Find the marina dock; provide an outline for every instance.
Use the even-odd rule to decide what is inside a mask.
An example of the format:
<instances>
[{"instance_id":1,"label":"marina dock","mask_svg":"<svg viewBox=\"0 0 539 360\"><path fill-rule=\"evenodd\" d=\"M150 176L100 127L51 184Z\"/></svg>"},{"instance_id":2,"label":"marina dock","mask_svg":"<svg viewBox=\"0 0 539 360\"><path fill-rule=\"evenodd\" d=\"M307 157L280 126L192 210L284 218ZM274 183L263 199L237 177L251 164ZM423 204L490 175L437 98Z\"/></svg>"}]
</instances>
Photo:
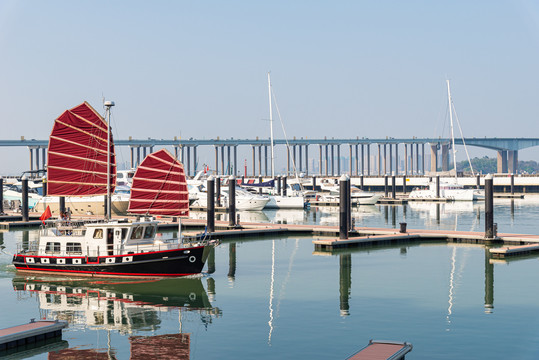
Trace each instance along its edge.
<instances>
[{"instance_id":1,"label":"marina dock","mask_svg":"<svg viewBox=\"0 0 539 360\"><path fill-rule=\"evenodd\" d=\"M404 360L406 354L413 350L413 345L406 342L380 341L376 341L370 340L368 345L364 348L350 357L346 360Z\"/></svg>"},{"instance_id":2,"label":"marina dock","mask_svg":"<svg viewBox=\"0 0 539 360\"><path fill-rule=\"evenodd\" d=\"M39 342L54 338L61 339L63 328L67 327L67 322L63 321L35 321L32 319L29 323L11 327L0 330L0 355L4 351L28 345L39 344Z\"/></svg>"},{"instance_id":3,"label":"marina dock","mask_svg":"<svg viewBox=\"0 0 539 360\"><path fill-rule=\"evenodd\" d=\"M366 227L355 227L349 231L348 239L339 239L339 226L311 225L246 222L241 222L234 226L230 226L228 222L215 220L215 231L208 233L207 237L222 240L237 238L257 238L267 236L307 236L314 237L313 243L316 251L330 251L336 249L428 241L444 241L457 243L485 244L502 247L490 249L493 257L499 257L514 256L539 251L539 235L500 233L492 239L487 239L484 232L437 230L414 229L392 228ZM182 219L182 227L186 241L194 241L200 237L207 225L206 219ZM35 227L41 225L41 220L26 222L16 221L0 222L0 229L23 229L30 226ZM178 222L171 218L157 218L160 222L158 228L162 230L178 230ZM84 216L73 219L91 222L98 221L102 217L96 216ZM133 216L117 217L117 219L135 220Z\"/></svg>"}]
</instances>

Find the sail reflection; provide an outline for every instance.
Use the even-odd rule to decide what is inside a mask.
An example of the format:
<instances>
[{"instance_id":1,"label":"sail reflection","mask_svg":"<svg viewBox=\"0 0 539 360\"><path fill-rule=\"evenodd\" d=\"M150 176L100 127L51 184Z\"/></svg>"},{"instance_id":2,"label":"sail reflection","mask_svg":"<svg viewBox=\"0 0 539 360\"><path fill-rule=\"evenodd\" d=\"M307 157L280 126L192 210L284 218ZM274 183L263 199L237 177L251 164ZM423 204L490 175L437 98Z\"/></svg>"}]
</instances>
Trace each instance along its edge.
<instances>
[{"instance_id":1,"label":"sail reflection","mask_svg":"<svg viewBox=\"0 0 539 360\"><path fill-rule=\"evenodd\" d=\"M80 328L116 330L123 334L131 334L140 330L144 331L159 329L161 322L161 314L173 309L179 309L180 313L186 311L200 313L200 321L207 326L213 318L221 316L221 311L217 308L212 307L200 278L183 278L152 280L132 280L106 279L94 280L45 277L17 276L12 281L13 287L19 298L24 296L37 297L39 305L41 318L56 320L65 320L69 322L71 327Z\"/></svg>"}]
</instances>

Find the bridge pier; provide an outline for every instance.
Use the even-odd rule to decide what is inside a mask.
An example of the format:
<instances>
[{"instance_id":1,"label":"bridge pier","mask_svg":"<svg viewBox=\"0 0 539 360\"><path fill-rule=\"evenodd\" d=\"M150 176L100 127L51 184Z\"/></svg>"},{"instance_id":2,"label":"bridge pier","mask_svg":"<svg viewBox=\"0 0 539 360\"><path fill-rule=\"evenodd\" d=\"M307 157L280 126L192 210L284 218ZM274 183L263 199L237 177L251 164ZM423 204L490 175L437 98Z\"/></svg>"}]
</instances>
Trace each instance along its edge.
<instances>
[{"instance_id":1,"label":"bridge pier","mask_svg":"<svg viewBox=\"0 0 539 360\"><path fill-rule=\"evenodd\" d=\"M405 143L404 146L404 153L405 151L404 160L404 175L407 176L408 174L408 144Z\"/></svg>"},{"instance_id":2,"label":"bridge pier","mask_svg":"<svg viewBox=\"0 0 539 360\"><path fill-rule=\"evenodd\" d=\"M414 143L410 144L410 175L414 175Z\"/></svg>"},{"instance_id":3,"label":"bridge pier","mask_svg":"<svg viewBox=\"0 0 539 360\"><path fill-rule=\"evenodd\" d=\"M306 144L305 147L305 175L308 175L309 173L309 165L308 148L308 144Z\"/></svg>"},{"instance_id":4,"label":"bridge pier","mask_svg":"<svg viewBox=\"0 0 539 360\"><path fill-rule=\"evenodd\" d=\"M431 151L431 160L430 171L433 172L437 172L438 164L438 144L432 144L430 145Z\"/></svg>"},{"instance_id":5,"label":"bridge pier","mask_svg":"<svg viewBox=\"0 0 539 360\"><path fill-rule=\"evenodd\" d=\"M443 172L449 171L449 144L442 144L442 171L445 171Z\"/></svg>"},{"instance_id":6,"label":"bridge pier","mask_svg":"<svg viewBox=\"0 0 539 360\"><path fill-rule=\"evenodd\" d=\"M370 162L370 143L368 143L367 145L366 143L367 151L367 176L370 176L371 163Z\"/></svg>"},{"instance_id":7,"label":"bridge pier","mask_svg":"<svg viewBox=\"0 0 539 360\"><path fill-rule=\"evenodd\" d=\"M395 174L398 175L399 173L399 145L397 142L395 145Z\"/></svg>"},{"instance_id":8,"label":"bridge pier","mask_svg":"<svg viewBox=\"0 0 539 360\"><path fill-rule=\"evenodd\" d=\"M341 175L340 160L340 144L338 144L336 145L337 149L337 176L339 176Z\"/></svg>"},{"instance_id":9,"label":"bridge pier","mask_svg":"<svg viewBox=\"0 0 539 360\"><path fill-rule=\"evenodd\" d=\"M508 155L507 150L498 150L497 153L497 173L507 173L508 169L507 165Z\"/></svg>"},{"instance_id":10,"label":"bridge pier","mask_svg":"<svg viewBox=\"0 0 539 360\"><path fill-rule=\"evenodd\" d=\"M518 151L516 150L509 150L508 153L508 165L509 169L508 169L510 173L516 174L518 170Z\"/></svg>"}]
</instances>

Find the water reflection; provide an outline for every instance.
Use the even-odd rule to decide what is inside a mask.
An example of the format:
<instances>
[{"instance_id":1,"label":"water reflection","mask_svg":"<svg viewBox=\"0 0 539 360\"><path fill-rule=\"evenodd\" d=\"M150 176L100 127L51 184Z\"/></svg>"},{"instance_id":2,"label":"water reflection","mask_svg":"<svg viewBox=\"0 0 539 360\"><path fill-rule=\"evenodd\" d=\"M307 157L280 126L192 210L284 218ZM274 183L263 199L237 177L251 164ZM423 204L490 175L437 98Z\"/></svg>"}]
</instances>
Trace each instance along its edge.
<instances>
[{"instance_id":1,"label":"water reflection","mask_svg":"<svg viewBox=\"0 0 539 360\"><path fill-rule=\"evenodd\" d=\"M196 312L200 317L200 322L206 326L211 323L213 318L220 316L221 312L218 308L212 307L200 278L184 278L153 280L127 280L111 279L95 280L24 276L17 276L11 281L19 299L27 297L37 297L40 313L40 318L51 320L64 320L69 322L71 328L116 330L122 334L131 334L138 331L152 331L158 329L161 323L160 315L174 308L183 311Z\"/></svg>"},{"instance_id":2,"label":"water reflection","mask_svg":"<svg viewBox=\"0 0 539 360\"><path fill-rule=\"evenodd\" d=\"M401 256L406 256L410 248L419 247L423 245L417 244L406 246L391 244L348 249L338 249L318 251L313 252L313 255L324 256L339 256L339 308L341 316L348 316L351 312L349 301L351 296L352 286L352 253L366 253L377 250L398 249ZM455 296L465 272L466 263L469 256L469 250L472 248L484 247L482 245L464 244L451 243L447 246L451 247L451 254L449 266L448 287L447 285L448 293L446 321L448 326L447 330L450 330L451 322L451 318L453 311ZM509 260L492 259L488 246L484 248L484 305L485 313L489 314L493 312L494 306L494 263L505 263ZM524 257L518 257L512 258L508 261L516 261L524 259L538 258L537 254ZM446 246L446 242L440 241L434 241L430 244L437 244L440 246Z\"/></svg>"}]
</instances>

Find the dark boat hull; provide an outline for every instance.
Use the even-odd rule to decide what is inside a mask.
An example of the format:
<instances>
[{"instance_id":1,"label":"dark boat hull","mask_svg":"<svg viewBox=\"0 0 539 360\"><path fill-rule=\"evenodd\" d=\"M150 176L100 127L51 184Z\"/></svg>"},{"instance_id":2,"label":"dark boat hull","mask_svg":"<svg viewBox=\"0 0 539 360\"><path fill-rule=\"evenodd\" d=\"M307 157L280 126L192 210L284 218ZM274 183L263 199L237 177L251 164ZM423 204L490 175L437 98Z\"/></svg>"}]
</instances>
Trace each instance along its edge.
<instances>
[{"instance_id":1,"label":"dark boat hull","mask_svg":"<svg viewBox=\"0 0 539 360\"><path fill-rule=\"evenodd\" d=\"M174 277L198 274L202 271L209 252L209 246L200 246L198 247L184 248L171 250L109 256L92 257L74 256L59 257L51 256L37 256L25 254L14 254L13 263L18 271L35 272L41 273L89 276L152 277Z\"/></svg>"}]
</instances>

